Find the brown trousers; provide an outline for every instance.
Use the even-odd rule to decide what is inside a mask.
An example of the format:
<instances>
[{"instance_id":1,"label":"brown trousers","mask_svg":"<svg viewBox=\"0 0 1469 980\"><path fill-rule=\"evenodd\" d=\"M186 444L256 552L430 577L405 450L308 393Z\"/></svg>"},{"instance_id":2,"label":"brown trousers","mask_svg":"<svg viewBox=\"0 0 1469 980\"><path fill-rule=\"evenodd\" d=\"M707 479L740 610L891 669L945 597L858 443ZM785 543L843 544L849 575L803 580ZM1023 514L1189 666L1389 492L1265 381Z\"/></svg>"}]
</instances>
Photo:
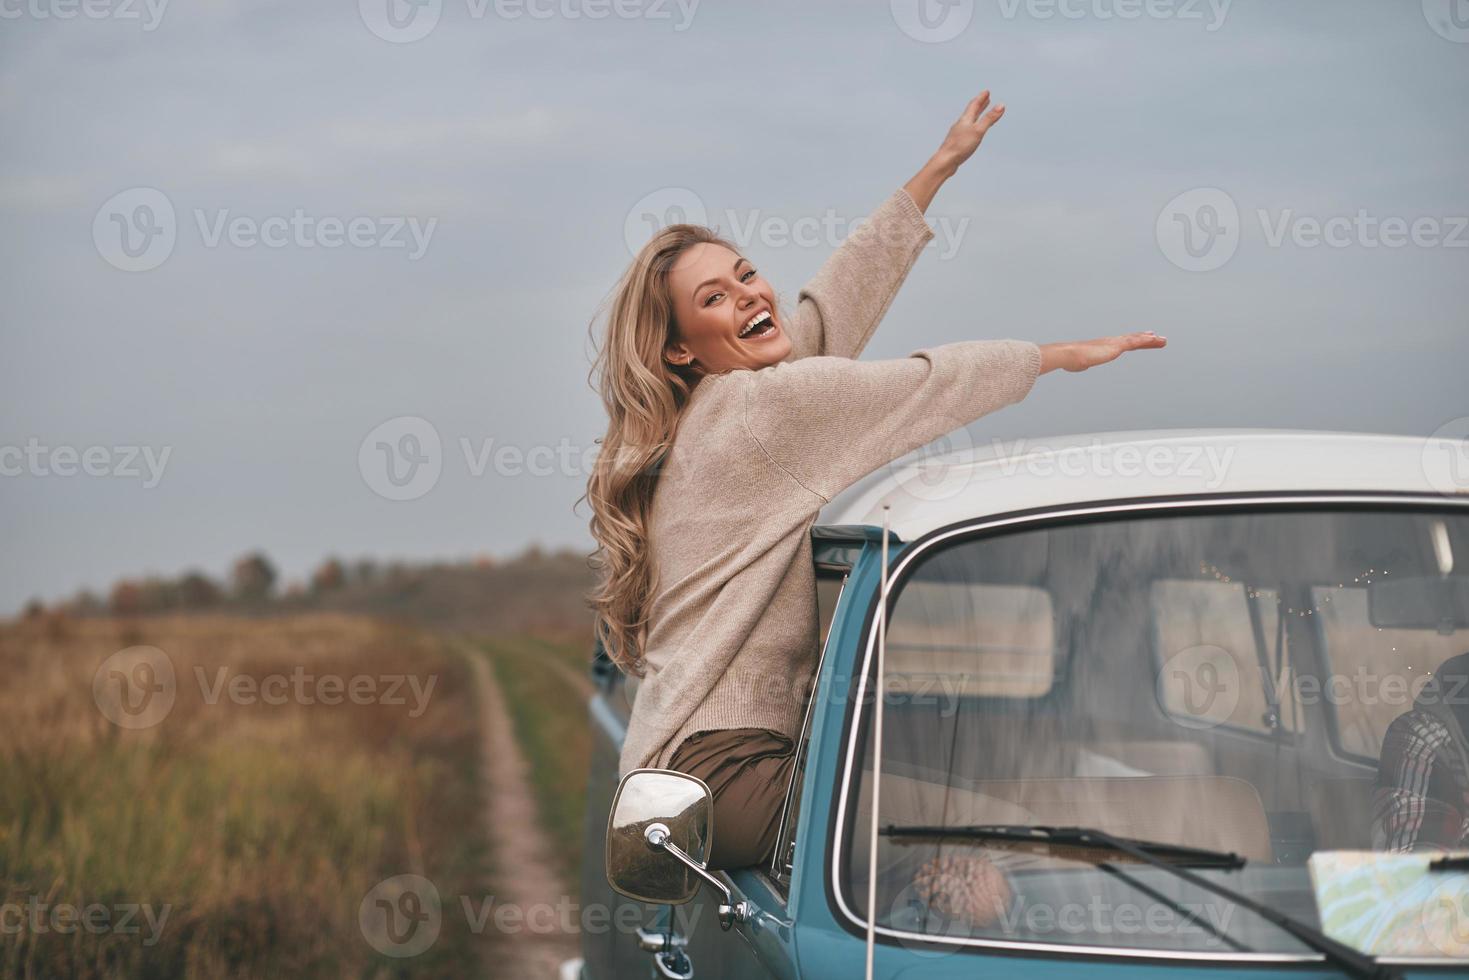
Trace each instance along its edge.
<instances>
[{"instance_id":1,"label":"brown trousers","mask_svg":"<svg viewBox=\"0 0 1469 980\"><path fill-rule=\"evenodd\" d=\"M793 739L772 730L753 728L700 731L681 742L670 759L669 768L702 778L713 794L712 845L708 859L710 869L725 870L768 863L774 852L781 814L795 759Z\"/></svg>"}]
</instances>

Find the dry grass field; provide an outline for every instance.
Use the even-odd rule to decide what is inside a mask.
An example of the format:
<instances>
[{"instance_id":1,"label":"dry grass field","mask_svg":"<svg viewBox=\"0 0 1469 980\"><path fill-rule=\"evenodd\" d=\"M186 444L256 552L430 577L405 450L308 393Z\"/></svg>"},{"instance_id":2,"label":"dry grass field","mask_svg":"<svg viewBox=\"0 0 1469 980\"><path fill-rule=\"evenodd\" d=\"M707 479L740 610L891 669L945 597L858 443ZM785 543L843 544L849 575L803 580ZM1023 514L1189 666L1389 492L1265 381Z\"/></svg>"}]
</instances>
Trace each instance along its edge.
<instances>
[{"instance_id":1,"label":"dry grass field","mask_svg":"<svg viewBox=\"0 0 1469 980\"><path fill-rule=\"evenodd\" d=\"M487 874L477 774L475 705L465 662L431 634L347 615L321 613L274 619L197 616L37 621L0 625L0 934L0 975L15 977L459 976L479 972L496 938L473 935L450 907L458 895L482 893ZM442 931L430 949L409 958L382 954L368 942L358 917L364 898L382 879L407 872L433 880L445 902Z\"/></svg>"}]
</instances>

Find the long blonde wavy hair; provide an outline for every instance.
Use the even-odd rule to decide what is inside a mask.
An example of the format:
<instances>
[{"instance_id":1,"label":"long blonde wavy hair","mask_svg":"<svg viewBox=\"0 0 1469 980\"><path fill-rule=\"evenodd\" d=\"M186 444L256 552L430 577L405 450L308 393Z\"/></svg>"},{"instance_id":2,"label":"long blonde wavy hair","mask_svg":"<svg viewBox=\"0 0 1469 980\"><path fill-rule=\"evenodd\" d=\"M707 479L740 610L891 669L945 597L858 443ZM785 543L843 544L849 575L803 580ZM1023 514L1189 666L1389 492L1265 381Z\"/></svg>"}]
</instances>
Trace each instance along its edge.
<instances>
[{"instance_id":1,"label":"long blonde wavy hair","mask_svg":"<svg viewBox=\"0 0 1469 980\"><path fill-rule=\"evenodd\" d=\"M662 461L672 446L680 415L702 373L695 365L672 365L664 359L665 346L678 338L668 274L685 249L704 242L740 251L710 228L688 224L671 224L659 231L641 248L612 291L605 335L592 365L592 385L601 395L609 419L584 495L593 511L589 526L598 547L588 557L600 576L599 585L586 597L595 614L594 631L610 658L625 672L641 675L650 606L659 582L648 551L648 519Z\"/></svg>"}]
</instances>

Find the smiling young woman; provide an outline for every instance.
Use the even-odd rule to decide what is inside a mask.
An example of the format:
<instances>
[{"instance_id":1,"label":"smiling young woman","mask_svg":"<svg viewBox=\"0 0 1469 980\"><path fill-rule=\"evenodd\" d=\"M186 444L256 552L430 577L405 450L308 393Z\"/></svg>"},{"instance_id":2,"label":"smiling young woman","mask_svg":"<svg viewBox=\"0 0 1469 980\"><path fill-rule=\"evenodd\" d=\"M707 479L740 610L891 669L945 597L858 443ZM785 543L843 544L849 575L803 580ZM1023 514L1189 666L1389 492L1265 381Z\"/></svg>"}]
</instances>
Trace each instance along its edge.
<instances>
[{"instance_id":1,"label":"smiling young woman","mask_svg":"<svg viewBox=\"0 0 1469 980\"><path fill-rule=\"evenodd\" d=\"M606 330L593 369L610 420L587 489L600 583L590 596L598 639L619 668L640 678L619 768L671 767L702 777L713 791L717 833L710 866L725 869L768 859L817 643L816 588L808 532L823 504L862 476L956 428L1025 397L1039 375L1054 370L1083 371L1133 350L1165 346L1152 331L1045 346L1018 340L975 340L930 347L890 360L856 361L933 231L922 216L938 189L970 157L1005 111L984 92L972 99L927 163L854 231L799 294L795 310L782 311L773 288L732 244L701 225L675 224L662 229L640 250L613 291Z\"/></svg>"}]
</instances>

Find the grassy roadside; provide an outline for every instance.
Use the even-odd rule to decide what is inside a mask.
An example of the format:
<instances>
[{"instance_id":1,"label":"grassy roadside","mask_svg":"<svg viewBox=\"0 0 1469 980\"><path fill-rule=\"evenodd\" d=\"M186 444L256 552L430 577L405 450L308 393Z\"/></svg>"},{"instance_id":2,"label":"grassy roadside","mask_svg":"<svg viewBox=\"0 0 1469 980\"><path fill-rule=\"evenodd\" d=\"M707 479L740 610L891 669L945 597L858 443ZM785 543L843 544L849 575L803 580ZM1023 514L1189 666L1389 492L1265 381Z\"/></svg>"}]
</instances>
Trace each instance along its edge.
<instances>
[{"instance_id":1,"label":"grassy roadside","mask_svg":"<svg viewBox=\"0 0 1469 980\"><path fill-rule=\"evenodd\" d=\"M433 636L356 617L315 615L262 621L216 616L79 621L58 635L21 625L0 627L0 831L0 903L24 911L25 922L0 934L0 977L331 977L475 975L486 939L472 934L458 911L458 896L480 891L484 872L476 715L464 663ZM431 946L411 956L374 947L358 915L380 882L405 873L431 880L442 899L442 929ZM127 729L107 720L103 695L119 676L157 687L161 675L137 659L141 644L161 652L169 666L170 708L147 728ZM329 701L327 689L293 686L297 674L377 683L377 699ZM388 696L381 678L435 679L427 697ZM255 687L247 699L227 692L235 679Z\"/></svg>"},{"instance_id":2,"label":"grassy roadside","mask_svg":"<svg viewBox=\"0 0 1469 980\"><path fill-rule=\"evenodd\" d=\"M588 651L584 645L554 642L527 635L477 640L492 663L510 709L517 739L527 759L537 804L561 863L558 869L571 892L575 893L582 854L582 836L591 741L584 696L560 670L549 669L545 661L552 658L580 676L586 676Z\"/></svg>"}]
</instances>

